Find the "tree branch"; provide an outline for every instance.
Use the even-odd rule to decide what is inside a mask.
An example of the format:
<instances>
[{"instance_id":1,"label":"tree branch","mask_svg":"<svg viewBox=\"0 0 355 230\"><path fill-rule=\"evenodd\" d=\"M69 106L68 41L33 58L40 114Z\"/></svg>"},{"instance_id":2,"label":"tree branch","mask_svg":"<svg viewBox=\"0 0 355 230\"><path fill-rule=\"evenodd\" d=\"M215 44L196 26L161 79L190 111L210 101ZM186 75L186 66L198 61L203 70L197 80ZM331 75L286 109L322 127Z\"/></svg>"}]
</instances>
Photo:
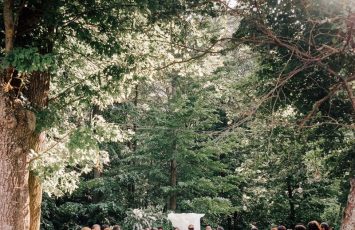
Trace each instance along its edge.
<instances>
[{"instance_id":1,"label":"tree branch","mask_svg":"<svg viewBox=\"0 0 355 230\"><path fill-rule=\"evenodd\" d=\"M12 0L4 0L3 13L5 29L5 52L7 53L11 52L14 46L15 24L14 23L14 11L13 13L14 7L14 1Z\"/></svg>"}]
</instances>

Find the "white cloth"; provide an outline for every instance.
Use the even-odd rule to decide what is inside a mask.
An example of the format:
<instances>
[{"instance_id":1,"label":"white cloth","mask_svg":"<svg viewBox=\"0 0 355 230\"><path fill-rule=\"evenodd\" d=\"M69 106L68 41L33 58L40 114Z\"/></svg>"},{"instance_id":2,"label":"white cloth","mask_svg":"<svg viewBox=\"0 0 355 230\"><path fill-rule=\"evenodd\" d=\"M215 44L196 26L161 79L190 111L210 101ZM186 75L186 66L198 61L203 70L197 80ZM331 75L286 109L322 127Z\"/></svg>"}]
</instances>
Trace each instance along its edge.
<instances>
[{"instance_id":1,"label":"white cloth","mask_svg":"<svg viewBox=\"0 0 355 230\"><path fill-rule=\"evenodd\" d=\"M168 218L172 223L173 227L177 227L181 230L188 230L188 225L193 224L194 226L194 230L200 230L200 218L204 216L204 214L190 213L170 213L169 215L168 213Z\"/></svg>"}]
</instances>

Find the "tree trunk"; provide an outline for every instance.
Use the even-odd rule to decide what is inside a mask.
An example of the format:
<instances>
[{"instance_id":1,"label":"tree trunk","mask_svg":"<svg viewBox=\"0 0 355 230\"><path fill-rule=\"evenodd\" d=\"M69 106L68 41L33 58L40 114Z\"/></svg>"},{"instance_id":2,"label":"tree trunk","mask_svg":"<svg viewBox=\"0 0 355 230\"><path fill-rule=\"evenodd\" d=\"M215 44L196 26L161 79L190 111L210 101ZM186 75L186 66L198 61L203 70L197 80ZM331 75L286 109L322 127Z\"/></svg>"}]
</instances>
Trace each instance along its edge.
<instances>
[{"instance_id":1,"label":"tree trunk","mask_svg":"<svg viewBox=\"0 0 355 230\"><path fill-rule=\"evenodd\" d=\"M40 178L32 171L30 171L29 176L29 187L30 209L30 230L39 230L40 228L41 213L42 193L42 186ZM45 134L43 131L40 135L34 134L32 138L32 141L31 146L34 151L39 152L43 149L43 147L45 140Z\"/></svg>"},{"instance_id":2,"label":"tree trunk","mask_svg":"<svg viewBox=\"0 0 355 230\"><path fill-rule=\"evenodd\" d=\"M1 135L0 144L0 202L4 207L0 207L0 223L5 224L3 229L30 230L38 230L40 226L42 191L40 180L33 174L29 175L29 150L34 149L38 153L45 138L43 133L39 135L35 133L36 122L36 118L34 113L24 108L24 102L12 96L11 92L5 93L0 91L0 137ZM46 106L48 101L49 81L49 73L36 72L31 74L28 78L29 83L25 91L22 92L31 104L31 106L40 109ZM0 83L3 83L5 78L1 77Z\"/></svg>"},{"instance_id":3,"label":"tree trunk","mask_svg":"<svg viewBox=\"0 0 355 230\"><path fill-rule=\"evenodd\" d=\"M41 72L33 72L29 77L29 84L24 92L23 92L31 104L31 106L39 110L45 108L48 104L48 96L50 80L50 76L49 73ZM39 230L40 228L41 211L42 193L42 185L40 179L36 176L34 172L30 172L29 181L30 210L30 230ZM43 132L39 134L33 133L31 137L31 149L39 153L43 148L45 140L45 133Z\"/></svg>"},{"instance_id":4,"label":"tree trunk","mask_svg":"<svg viewBox=\"0 0 355 230\"><path fill-rule=\"evenodd\" d=\"M30 147L30 138L34 130L35 124L35 115L31 112L23 108L22 102L17 99L13 100L6 94L0 91L0 175L0 219L1 229L8 230L29 230L29 202L28 179L29 174L28 167L29 160L28 155Z\"/></svg>"},{"instance_id":5,"label":"tree trunk","mask_svg":"<svg viewBox=\"0 0 355 230\"><path fill-rule=\"evenodd\" d=\"M14 74L13 68L9 67L7 70L3 71L0 77L0 108L0 197L0 219L1 229L8 230L29 230L29 202L28 179L29 174L28 167L29 160L28 155L30 147L30 137L34 131L35 123L35 115L31 112L25 109L21 101L12 97L7 93L11 88L4 89L3 86L10 82L4 81ZM4 0L3 5L3 16L5 31L5 52L9 53L13 50L15 32L14 15L13 9L14 5L13 0Z\"/></svg>"},{"instance_id":6,"label":"tree trunk","mask_svg":"<svg viewBox=\"0 0 355 230\"><path fill-rule=\"evenodd\" d=\"M130 203L133 207L136 205L136 196L135 194L136 190L135 181L134 179L128 183L128 188L129 194L128 199ZM134 155L135 154L137 149L137 140L135 136L133 139L128 142L128 146ZM139 86L137 83L134 90L134 97L133 101L135 109L137 109L139 96ZM133 116L128 115L128 119L127 117L128 122L132 123L132 130L135 134L137 131L137 125L135 119L135 117ZM137 162L133 159L131 163L134 166L136 163Z\"/></svg>"},{"instance_id":7,"label":"tree trunk","mask_svg":"<svg viewBox=\"0 0 355 230\"><path fill-rule=\"evenodd\" d=\"M295 224L295 206L293 198L293 191L292 187L291 180L289 177L287 180L287 186L289 206L290 207L289 218L290 223L288 224L292 225L293 228Z\"/></svg>"},{"instance_id":8,"label":"tree trunk","mask_svg":"<svg viewBox=\"0 0 355 230\"><path fill-rule=\"evenodd\" d=\"M39 230L40 228L41 213L42 193L42 185L40 180L41 179L36 176L34 172L30 172L29 179L30 200L30 230Z\"/></svg>"},{"instance_id":9,"label":"tree trunk","mask_svg":"<svg viewBox=\"0 0 355 230\"><path fill-rule=\"evenodd\" d=\"M345 207L341 228L341 230L355 230L355 158L354 155L350 163L350 191L348 195L348 199L346 209ZM355 118L355 110L353 113L353 118Z\"/></svg>"},{"instance_id":10,"label":"tree trunk","mask_svg":"<svg viewBox=\"0 0 355 230\"><path fill-rule=\"evenodd\" d=\"M342 222L341 230L355 230L355 158L354 155L351 162L350 171L350 183L351 187L349 192L347 206L345 210L344 215ZM353 92L351 89L351 85L350 85L345 82L344 86L345 86L346 89L352 104L352 115L353 121L355 118L355 95L354 97Z\"/></svg>"},{"instance_id":11,"label":"tree trunk","mask_svg":"<svg viewBox=\"0 0 355 230\"><path fill-rule=\"evenodd\" d=\"M20 86L14 85L18 83L11 81L17 77L16 67L9 66L0 77L0 187L0 219L1 229L32 230L38 230L40 226L40 221L42 194L42 190L40 180L32 172L29 176L29 150L33 149L38 152L44 139L44 135L35 134L36 118L34 113L26 109L28 106L39 110L44 108L48 104L49 81L49 74L44 72L37 72L31 73L26 76L22 75L23 80ZM5 50L6 54L10 53L13 49L15 41L15 35L19 33L15 29L24 25L18 25L22 7L26 4L23 2L20 6L14 7L14 0L4 0L3 5L3 19L5 31ZM44 39L47 44L46 50L38 49L46 53L51 52L53 44L50 39ZM21 94L28 101L22 101L18 99ZM48 28L48 36L53 33L53 29ZM22 83L26 82L26 88Z\"/></svg>"},{"instance_id":12,"label":"tree trunk","mask_svg":"<svg viewBox=\"0 0 355 230\"><path fill-rule=\"evenodd\" d=\"M14 1L12 0L4 0L3 7L3 14L5 30L5 49L6 53L8 53L12 51L14 44L15 31L14 12Z\"/></svg>"},{"instance_id":13,"label":"tree trunk","mask_svg":"<svg viewBox=\"0 0 355 230\"><path fill-rule=\"evenodd\" d=\"M342 222L341 230L354 230L355 228L355 178L352 178L350 183L351 183L350 193L349 193L348 197L348 201L347 206L345 210L344 216Z\"/></svg>"},{"instance_id":14,"label":"tree trunk","mask_svg":"<svg viewBox=\"0 0 355 230\"><path fill-rule=\"evenodd\" d=\"M177 184L177 163L176 159L172 159L170 163L170 179L172 188L175 189ZM170 210L171 210L175 211L177 206L177 196L176 191L173 191L170 197L170 201L169 204Z\"/></svg>"},{"instance_id":15,"label":"tree trunk","mask_svg":"<svg viewBox=\"0 0 355 230\"><path fill-rule=\"evenodd\" d=\"M174 139L171 148L172 154L171 152L170 169L170 186L172 187L173 191L170 195L169 199L169 203L168 208L169 206L170 210L175 211L177 207L177 195L176 191L177 181L177 162L176 157L177 147L177 136L174 130L171 135L173 139ZM176 96L177 81L177 77L175 75L172 79L171 86L171 95L170 99L173 100Z\"/></svg>"}]
</instances>

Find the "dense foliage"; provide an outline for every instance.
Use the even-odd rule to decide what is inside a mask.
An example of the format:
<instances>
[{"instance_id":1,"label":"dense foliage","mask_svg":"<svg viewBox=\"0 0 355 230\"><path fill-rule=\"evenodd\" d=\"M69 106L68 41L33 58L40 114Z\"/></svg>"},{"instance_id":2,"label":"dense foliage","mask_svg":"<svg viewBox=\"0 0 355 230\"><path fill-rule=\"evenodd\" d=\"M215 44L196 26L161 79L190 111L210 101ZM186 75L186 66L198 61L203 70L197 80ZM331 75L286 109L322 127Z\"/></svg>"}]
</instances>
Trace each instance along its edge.
<instances>
[{"instance_id":1,"label":"dense foliage","mask_svg":"<svg viewBox=\"0 0 355 230\"><path fill-rule=\"evenodd\" d=\"M247 229L253 224L264 230L281 223L292 229L296 223L306 223L311 220L328 221L336 230L340 227L350 185L349 180L355 176L354 99L354 45L355 23L352 0L341 4L334 0L266 0L260 1L242 0L229 4L224 1L183 1L177 0L115 1L29 1L14 1L18 23L15 46L8 54L1 54L3 68L16 68L21 85L14 87L12 79L2 85L3 89L13 97L22 101L26 108L34 112L37 118L36 132L46 141L40 150L31 149L31 169L41 180L44 191L44 200L42 204L42 229L74 229L94 224L120 224L125 228L159 226L171 227L165 219L169 211L205 213L202 224L222 225L228 230ZM45 72L51 75L48 105L40 108L28 101L25 90L29 81L28 73Z\"/></svg>"}]
</instances>

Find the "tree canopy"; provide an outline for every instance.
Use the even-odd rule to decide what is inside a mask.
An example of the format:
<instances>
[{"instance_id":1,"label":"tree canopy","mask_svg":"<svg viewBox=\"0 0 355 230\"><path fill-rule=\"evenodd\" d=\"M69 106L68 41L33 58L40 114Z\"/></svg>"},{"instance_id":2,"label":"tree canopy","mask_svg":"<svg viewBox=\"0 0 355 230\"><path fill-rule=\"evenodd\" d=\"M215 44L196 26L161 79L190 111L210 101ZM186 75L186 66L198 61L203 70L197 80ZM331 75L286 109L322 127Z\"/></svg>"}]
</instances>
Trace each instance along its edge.
<instances>
[{"instance_id":1,"label":"tree canopy","mask_svg":"<svg viewBox=\"0 0 355 230\"><path fill-rule=\"evenodd\" d=\"M137 227L170 226L165 217L169 211L205 213L202 224L224 225L228 230L247 229L251 224L266 229L282 224L292 229L297 223L306 223L311 220L326 221L337 229L350 230L355 223L354 201L355 197L354 119L355 111L354 83L355 27L354 1L317 0L209 1L192 0L100 1L96 0L74 1L4 0L0 4L3 9L0 19L3 26L1 59L2 67L0 99L0 169L1 196L0 222L10 229L40 229L40 215L43 229L76 229L85 225L121 223L125 228Z\"/></svg>"}]
</instances>

